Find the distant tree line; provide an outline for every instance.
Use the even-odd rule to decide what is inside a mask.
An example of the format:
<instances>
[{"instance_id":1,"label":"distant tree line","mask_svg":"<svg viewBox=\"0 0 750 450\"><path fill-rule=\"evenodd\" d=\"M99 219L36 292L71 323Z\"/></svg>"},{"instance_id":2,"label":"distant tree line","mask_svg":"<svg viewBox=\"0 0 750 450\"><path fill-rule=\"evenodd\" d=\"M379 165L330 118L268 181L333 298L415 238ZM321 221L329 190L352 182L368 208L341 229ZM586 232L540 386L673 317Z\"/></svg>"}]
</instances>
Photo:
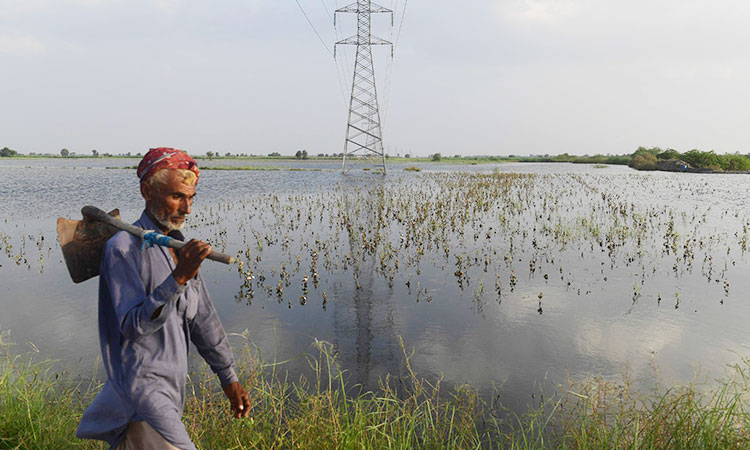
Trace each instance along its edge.
<instances>
[{"instance_id":1,"label":"distant tree line","mask_svg":"<svg viewBox=\"0 0 750 450\"><path fill-rule=\"evenodd\" d=\"M695 149L682 153L671 148L665 149L640 147L631 155L604 155L600 154L579 156L566 153L558 155L542 155L520 156L513 155L503 156L444 156L440 153L429 154L428 159L436 162L443 161L452 161L468 163L493 162L557 162L591 164L627 165L638 170L664 170L665 165L684 166L701 171L750 171L750 154L717 154L713 151L703 151ZM209 159L227 157L256 157L253 155L227 152L222 156L219 152L207 151L206 155ZM114 157L131 157L131 152L117 155L102 153L95 149L90 151L93 157ZM0 157L9 157L22 156L15 150L5 147L0 150ZM63 147L58 154L62 157L86 157L86 155L78 155ZM297 159L306 160L310 158L307 150L298 150L293 157ZM334 153L330 154L318 153L318 158L342 158L344 153ZM290 158L275 151L266 156L273 158ZM29 156L55 156L32 153ZM405 153L404 158L410 159L413 155ZM141 157L140 151L134 157Z\"/></svg>"},{"instance_id":2,"label":"distant tree line","mask_svg":"<svg viewBox=\"0 0 750 450\"><path fill-rule=\"evenodd\" d=\"M668 149L639 147L635 152L629 155L585 155L581 156L564 153L556 156L546 155L523 157L515 157L511 155L507 159L522 162L562 162L591 164L627 165L638 170L658 170L663 163L672 162L677 165L683 164L694 169L716 171L750 171L750 154L741 154L737 153L720 155L712 151L703 151L695 149L682 153L673 149ZM490 160L494 159L501 160L503 158L489 157Z\"/></svg>"},{"instance_id":3,"label":"distant tree line","mask_svg":"<svg viewBox=\"0 0 750 450\"><path fill-rule=\"evenodd\" d=\"M629 155L601 155L603 154L577 156L566 153L558 155L550 155L523 157L521 156L515 157L512 155L509 157L520 162L561 162L585 164L598 164L621 165L627 165L632 157Z\"/></svg>"},{"instance_id":4,"label":"distant tree line","mask_svg":"<svg viewBox=\"0 0 750 450\"><path fill-rule=\"evenodd\" d=\"M714 171L750 171L750 154L743 155L738 153L721 155L717 154L713 151L703 151L696 149L681 153L673 149L669 149L663 150L658 147L647 148L643 147L639 147L631 156L630 161L628 165L639 170L655 170L659 168L659 163L663 161L667 161L671 160L685 163L693 168L700 169L706 169Z\"/></svg>"}]
</instances>

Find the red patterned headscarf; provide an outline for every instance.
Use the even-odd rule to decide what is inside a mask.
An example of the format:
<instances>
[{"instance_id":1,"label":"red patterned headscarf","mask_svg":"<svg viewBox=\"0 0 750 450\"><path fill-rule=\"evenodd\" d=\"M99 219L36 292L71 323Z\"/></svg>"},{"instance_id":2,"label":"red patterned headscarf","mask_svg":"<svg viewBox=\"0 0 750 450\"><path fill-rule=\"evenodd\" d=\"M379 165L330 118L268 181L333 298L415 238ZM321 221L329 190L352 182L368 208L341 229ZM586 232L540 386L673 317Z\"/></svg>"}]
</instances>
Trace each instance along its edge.
<instances>
[{"instance_id":1,"label":"red patterned headscarf","mask_svg":"<svg viewBox=\"0 0 750 450\"><path fill-rule=\"evenodd\" d=\"M196 161L185 152L177 149L160 147L150 149L139 164L137 170L137 175L141 181L145 181L153 174L162 169L186 169L195 173L196 177L196 183L199 176L199 171Z\"/></svg>"}]
</instances>

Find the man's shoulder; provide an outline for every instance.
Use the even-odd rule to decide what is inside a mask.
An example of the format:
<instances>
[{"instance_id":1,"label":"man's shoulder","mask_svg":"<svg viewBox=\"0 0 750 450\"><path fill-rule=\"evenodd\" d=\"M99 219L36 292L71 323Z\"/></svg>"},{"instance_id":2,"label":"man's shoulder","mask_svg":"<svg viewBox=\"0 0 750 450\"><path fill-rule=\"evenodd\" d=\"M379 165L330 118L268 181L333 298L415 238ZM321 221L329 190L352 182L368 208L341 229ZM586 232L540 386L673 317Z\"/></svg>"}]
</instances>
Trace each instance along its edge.
<instances>
[{"instance_id":1,"label":"man's shoulder","mask_svg":"<svg viewBox=\"0 0 750 450\"><path fill-rule=\"evenodd\" d=\"M139 241L140 239L124 231L119 231L106 242L102 251L100 267L100 275L102 280L111 278L123 268L122 263L129 265L139 265L139 259L136 255L139 253L140 245Z\"/></svg>"},{"instance_id":2,"label":"man's shoulder","mask_svg":"<svg viewBox=\"0 0 750 450\"><path fill-rule=\"evenodd\" d=\"M117 251L124 253L134 248L139 248L141 239L125 231L119 231L106 242L104 249L104 253L107 254Z\"/></svg>"},{"instance_id":3,"label":"man's shoulder","mask_svg":"<svg viewBox=\"0 0 750 450\"><path fill-rule=\"evenodd\" d=\"M106 242L104 248L105 254L117 250L122 252L126 252L134 248L140 249L142 242L141 238L125 231L118 231ZM138 227L144 228L144 218L147 218L146 214L144 211L141 215L140 219L132 224Z\"/></svg>"}]
</instances>

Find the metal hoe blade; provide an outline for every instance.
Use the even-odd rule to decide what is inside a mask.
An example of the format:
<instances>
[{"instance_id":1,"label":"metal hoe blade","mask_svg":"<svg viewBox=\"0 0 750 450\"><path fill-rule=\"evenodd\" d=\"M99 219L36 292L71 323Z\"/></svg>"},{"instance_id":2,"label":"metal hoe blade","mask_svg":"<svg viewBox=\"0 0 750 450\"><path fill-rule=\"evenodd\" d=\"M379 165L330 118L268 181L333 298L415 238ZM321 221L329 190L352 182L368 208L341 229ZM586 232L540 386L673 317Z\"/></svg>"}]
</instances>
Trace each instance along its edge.
<instances>
[{"instance_id":1,"label":"metal hoe blade","mask_svg":"<svg viewBox=\"0 0 750 450\"><path fill-rule=\"evenodd\" d=\"M71 220L63 218L58 218L57 225L58 236L66 265L73 281L79 283L99 275L102 251L106 241L116 233L117 229L102 222L89 220ZM108 214L120 219L119 210L115 209Z\"/></svg>"}]
</instances>

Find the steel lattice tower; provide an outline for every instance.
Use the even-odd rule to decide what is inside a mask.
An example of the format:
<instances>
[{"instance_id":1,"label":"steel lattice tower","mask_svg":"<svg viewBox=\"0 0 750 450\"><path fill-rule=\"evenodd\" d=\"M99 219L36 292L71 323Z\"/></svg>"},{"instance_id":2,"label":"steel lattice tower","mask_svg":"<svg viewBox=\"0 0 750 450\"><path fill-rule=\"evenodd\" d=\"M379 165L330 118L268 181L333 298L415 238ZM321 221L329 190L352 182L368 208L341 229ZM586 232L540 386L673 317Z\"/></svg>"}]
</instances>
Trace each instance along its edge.
<instances>
[{"instance_id":1,"label":"steel lattice tower","mask_svg":"<svg viewBox=\"0 0 750 450\"><path fill-rule=\"evenodd\" d=\"M342 171L347 172L347 158L368 159L374 159L375 164L382 165L384 174L386 169L386 162L375 78L375 72L371 45L391 45L391 56L393 56L393 47L392 43L383 39L373 36L371 32L371 13L391 13L391 26L393 26L393 11L373 3L369 0L358 0L354 3L336 10L334 14L334 25L336 13L357 13L357 35L337 42L334 47L334 58L336 53L335 48L339 45L357 45L357 50L354 71L345 144L342 165Z\"/></svg>"}]
</instances>

